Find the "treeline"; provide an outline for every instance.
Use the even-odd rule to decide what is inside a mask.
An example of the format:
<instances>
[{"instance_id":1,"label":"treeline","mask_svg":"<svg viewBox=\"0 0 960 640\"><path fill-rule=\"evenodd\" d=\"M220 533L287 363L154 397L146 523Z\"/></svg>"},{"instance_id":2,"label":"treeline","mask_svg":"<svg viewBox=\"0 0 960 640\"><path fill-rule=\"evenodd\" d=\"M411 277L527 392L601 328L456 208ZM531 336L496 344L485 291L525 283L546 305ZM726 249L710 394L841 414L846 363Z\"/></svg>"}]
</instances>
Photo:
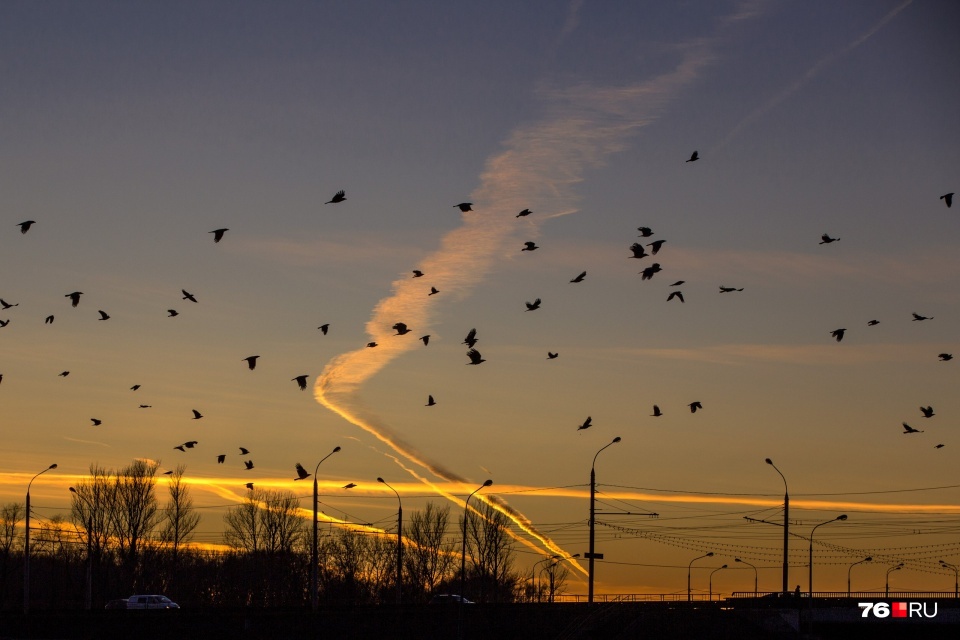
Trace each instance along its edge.
<instances>
[{"instance_id":1,"label":"treeline","mask_svg":"<svg viewBox=\"0 0 960 640\"><path fill-rule=\"evenodd\" d=\"M107 601L137 593L163 593L185 607L310 607L311 594L312 524L301 516L299 498L290 491L251 489L242 503L228 509L223 519L223 541L232 550L224 552L203 551L190 543L200 520L181 467L170 474L166 505L161 507L157 491L157 464L137 460L127 467L111 471L92 465L89 477L71 488L72 504L69 516L58 515L44 521L31 520L30 571L30 609L104 607ZM321 604L396 603L397 548L395 535L341 528L318 538L318 596ZM406 603L426 603L434 594L461 593L460 572L463 520L459 516L454 537L449 507L428 503L424 510L413 513L403 530L402 600ZM518 573L506 516L482 502L467 521L464 596L479 602L505 602L546 598L539 581ZM0 609L17 609L23 606L23 543L24 505L15 502L0 507ZM549 585L559 593L567 574L561 566L551 568Z\"/></svg>"}]
</instances>

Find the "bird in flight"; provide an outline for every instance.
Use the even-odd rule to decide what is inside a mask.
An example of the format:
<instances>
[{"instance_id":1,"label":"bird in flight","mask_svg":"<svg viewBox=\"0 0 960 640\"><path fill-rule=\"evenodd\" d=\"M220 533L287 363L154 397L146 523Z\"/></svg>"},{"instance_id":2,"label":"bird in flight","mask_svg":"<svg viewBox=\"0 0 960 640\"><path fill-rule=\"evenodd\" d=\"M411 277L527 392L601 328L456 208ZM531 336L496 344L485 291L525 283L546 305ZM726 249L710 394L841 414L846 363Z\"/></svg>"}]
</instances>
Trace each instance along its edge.
<instances>
[{"instance_id":1,"label":"bird in flight","mask_svg":"<svg viewBox=\"0 0 960 640\"><path fill-rule=\"evenodd\" d=\"M652 247L652 254L655 255L658 253L662 246L666 241L666 240L660 239L646 245Z\"/></svg>"},{"instance_id":2,"label":"bird in flight","mask_svg":"<svg viewBox=\"0 0 960 640\"><path fill-rule=\"evenodd\" d=\"M944 447L945 445L941 443L936 445L935 446L936 449L940 449Z\"/></svg>"},{"instance_id":3,"label":"bird in flight","mask_svg":"<svg viewBox=\"0 0 960 640\"><path fill-rule=\"evenodd\" d=\"M187 448L194 448L195 445L198 444L198 441L188 441L183 444Z\"/></svg>"},{"instance_id":4,"label":"bird in flight","mask_svg":"<svg viewBox=\"0 0 960 640\"><path fill-rule=\"evenodd\" d=\"M243 447L239 447L240 455L247 455L249 454L249 450Z\"/></svg>"},{"instance_id":5,"label":"bird in flight","mask_svg":"<svg viewBox=\"0 0 960 640\"><path fill-rule=\"evenodd\" d=\"M98 314L99 313L101 317L100 316L99 320L107 320L111 317L106 312L102 310L98 310Z\"/></svg>"},{"instance_id":6,"label":"bird in flight","mask_svg":"<svg viewBox=\"0 0 960 640\"><path fill-rule=\"evenodd\" d=\"M915 312L912 313L913 317L913 321L922 321L930 319L933 319L933 317L929 317L923 316Z\"/></svg>"},{"instance_id":7,"label":"bird in flight","mask_svg":"<svg viewBox=\"0 0 960 640\"><path fill-rule=\"evenodd\" d=\"M669 301L675 298L679 299L681 303L685 302L681 291L672 291L668 296L667 301Z\"/></svg>"},{"instance_id":8,"label":"bird in flight","mask_svg":"<svg viewBox=\"0 0 960 640\"><path fill-rule=\"evenodd\" d=\"M142 386L140 384L136 384L131 387L130 386L130 390L136 391L137 390Z\"/></svg>"},{"instance_id":9,"label":"bird in flight","mask_svg":"<svg viewBox=\"0 0 960 640\"><path fill-rule=\"evenodd\" d=\"M344 489L351 489L357 486L356 483L351 482L341 487Z\"/></svg>"},{"instance_id":10,"label":"bird in flight","mask_svg":"<svg viewBox=\"0 0 960 640\"><path fill-rule=\"evenodd\" d=\"M261 356L257 355L253 355L242 359L242 361L246 361L248 365L249 370L254 370L257 363L257 359Z\"/></svg>"},{"instance_id":11,"label":"bird in flight","mask_svg":"<svg viewBox=\"0 0 960 640\"><path fill-rule=\"evenodd\" d=\"M254 468L254 464L252 460L248 460L244 461L245 468L246 470L250 470Z\"/></svg>"},{"instance_id":12,"label":"bird in flight","mask_svg":"<svg viewBox=\"0 0 960 640\"><path fill-rule=\"evenodd\" d=\"M340 190L333 196L331 200L326 202L325 204L334 203L339 203L346 200L345 194L345 190Z\"/></svg>"},{"instance_id":13,"label":"bird in flight","mask_svg":"<svg viewBox=\"0 0 960 640\"><path fill-rule=\"evenodd\" d=\"M430 336L431 338L430 334L428 334L421 337L420 340L423 342L424 346L427 346L429 342Z\"/></svg>"},{"instance_id":14,"label":"bird in flight","mask_svg":"<svg viewBox=\"0 0 960 640\"><path fill-rule=\"evenodd\" d=\"M436 294L439 293L439 290L432 286L431 285L431 289L429 293L428 292L428 296L431 296Z\"/></svg>"},{"instance_id":15,"label":"bird in flight","mask_svg":"<svg viewBox=\"0 0 960 640\"><path fill-rule=\"evenodd\" d=\"M70 298L72 307L77 307L80 299L80 296L83 295L83 292L76 291L63 296Z\"/></svg>"},{"instance_id":16,"label":"bird in flight","mask_svg":"<svg viewBox=\"0 0 960 640\"><path fill-rule=\"evenodd\" d=\"M559 352L550 352L548 351L547 359L555 359L559 356Z\"/></svg>"},{"instance_id":17,"label":"bird in flight","mask_svg":"<svg viewBox=\"0 0 960 640\"><path fill-rule=\"evenodd\" d=\"M21 234L25 234L31 227L36 222L32 220L27 220L17 224L19 225L16 226L20 226Z\"/></svg>"},{"instance_id":18,"label":"bird in flight","mask_svg":"<svg viewBox=\"0 0 960 640\"><path fill-rule=\"evenodd\" d=\"M743 291L743 288L727 287L720 285L722 286L719 286L720 293L734 292L738 292Z\"/></svg>"},{"instance_id":19,"label":"bird in flight","mask_svg":"<svg viewBox=\"0 0 960 640\"><path fill-rule=\"evenodd\" d=\"M460 209L462 213L463 212L468 212L472 211L472 203L468 202L464 202L453 206Z\"/></svg>"},{"instance_id":20,"label":"bird in flight","mask_svg":"<svg viewBox=\"0 0 960 640\"><path fill-rule=\"evenodd\" d=\"M695 150L691 155L689 159L685 161L688 162L693 162L698 160L699 158L698 151Z\"/></svg>"},{"instance_id":21,"label":"bird in flight","mask_svg":"<svg viewBox=\"0 0 960 640\"><path fill-rule=\"evenodd\" d=\"M535 310L539 309L541 304L541 299L537 298L533 303L527 302L525 304L527 308L526 311Z\"/></svg>"},{"instance_id":22,"label":"bird in flight","mask_svg":"<svg viewBox=\"0 0 960 640\"><path fill-rule=\"evenodd\" d=\"M52 324L54 321L54 316L52 315L50 315L45 318L45 324Z\"/></svg>"},{"instance_id":23,"label":"bird in flight","mask_svg":"<svg viewBox=\"0 0 960 640\"><path fill-rule=\"evenodd\" d=\"M192 411L194 417L192 418L196 420L204 417L200 412L194 409L192 409Z\"/></svg>"},{"instance_id":24,"label":"bird in flight","mask_svg":"<svg viewBox=\"0 0 960 640\"><path fill-rule=\"evenodd\" d=\"M475 349L472 348L467 352L467 356L471 359L468 365L477 365L486 361L482 357L480 353Z\"/></svg>"},{"instance_id":25,"label":"bird in flight","mask_svg":"<svg viewBox=\"0 0 960 640\"><path fill-rule=\"evenodd\" d=\"M524 244L524 248L521 249L521 251L533 251L539 248L533 241L526 241Z\"/></svg>"},{"instance_id":26,"label":"bird in flight","mask_svg":"<svg viewBox=\"0 0 960 640\"><path fill-rule=\"evenodd\" d=\"M58 376L63 377L67 377L70 373L70 371L69 370L65 370L58 374Z\"/></svg>"},{"instance_id":27,"label":"bird in flight","mask_svg":"<svg viewBox=\"0 0 960 640\"><path fill-rule=\"evenodd\" d=\"M920 406L919 408L924 418L929 418L935 415L932 406Z\"/></svg>"},{"instance_id":28,"label":"bird in flight","mask_svg":"<svg viewBox=\"0 0 960 640\"><path fill-rule=\"evenodd\" d=\"M582 282L585 278L587 274L586 270L582 272L568 282L573 283L578 283Z\"/></svg>"},{"instance_id":29,"label":"bird in flight","mask_svg":"<svg viewBox=\"0 0 960 640\"><path fill-rule=\"evenodd\" d=\"M10 320L8 319L6 320L0 320L0 327L6 327L10 322Z\"/></svg>"},{"instance_id":30,"label":"bird in flight","mask_svg":"<svg viewBox=\"0 0 960 640\"><path fill-rule=\"evenodd\" d=\"M641 235L639 237L647 238L652 236L653 232L651 228L643 226L637 228Z\"/></svg>"},{"instance_id":31,"label":"bird in flight","mask_svg":"<svg viewBox=\"0 0 960 640\"><path fill-rule=\"evenodd\" d=\"M214 242L218 243L223 239L224 235L230 229L226 228L220 228L207 233L214 233Z\"/></svg>"},{"instance_id":32,"label":"bird in flight","mask_svg":"<svg viewBox=\"0 0 960 640\"><path fill-rule=\"evenodd\" d=\"M845 328L842 328L831 331L831 335L835 338L837 342L841 342L844 337L846 329Z\"/></svg>"},{"instance_id":33,"label":"bird in flight","mask_svg":"<svg viewBox=\"0 0 960 640\"><path fill-rule=\"evenodd\" d=\"M303 374L305 375L300 375L290 380L292 381L296 381L301 391L306 389L307 385L307 379L310 374Z\"/></svg>"},{"instance_id":34,"label":"bird in flight","mask_svg":"<svg viewBox=\"0 0 960 640\"><path fill-rule=\"evenodd\" d=\"M368 342L366 345L367 348L373 348L378 346L378 343L374 341L370 341L372 342Z\"/></svg>"},{"instance_id":35,"label":"bird in flight","mask_svg":"<svg viewBox=\"0 0 960 640\"><path fill-rule=\"evenodd\" d=\"M140 404L138 408L144 409L147 408L152 408L152 405L142 404Z\"/></svg>"},{"instance_id":36,"label":"bird in flight","mask_svg":"<svg viewBox=\"0 0 960 640\"><path fill-rule=\"evenodd\" d=\"M663 414L658 405L654 404L656 405L653 405L653 412L652 417L661 417Z\"/></svg>"},{"instance_id":37,"label":"bird in flight","mask_svg":"<svg viewBox=\"0 0 960 640\"><path fill-rule=\"evenodd\" d=\"M592 417L588 416L581 425L578 426L577 430L584 430L590 428L592 425Z\"/></svg>"},{"instance_id":38,"label":"bird in flight","mask_svg":"<svg viewBox=\"0 0 960 640\"><path fill-rule=\"evenodd\" d=\"M838 241L841 239L839 238L833 238L831 237L827 234L822 234L820 243L818 244L827 244Z\"/></svg>"},{"instance_id":39,"label":"bird in flight","mask_svg":"<svg viewBox=\"0 0 960 640\"><path fill-rule=\"evenodd\" d=\"M685 280L679 280L669 285L672 286L679 286L684 284L685 282Z\"/></svg>"},{"instance_id":40,"label":"bird in flight","mask_svg":"<svg viewBox=\"0 0 960 640\"><path fill-rule=\"evenodd\" d=\"M296 463L295 467L298 477L293 479L296 481L299 480L303 480L311 476L313 474L308 473L304 467L300 463Z\"/></svg>"},{"instance_id":41,"label":"bird in flight","mask_svg":"<svg viewBox=\"0 0 960 640\"><path fill-rule=\"evenodd\" d=\"M253 482L249 482L244 484L247 489L252 491L254 487L254 483Z\"/></svg>"},{"instance_id":42,"label":"bird in flight","mask_svg":"<svg viewBox=\"0 0 960 640\"><path fill-rule=\"evenodd\" d=\"M521 211L516 215L517 218L522 217L528 216L533 212L529 209L525 209Z\"/></svg>"},{"instance_id":43,"label":"bird in flight","mask_svg":"<svg viewBox=\"0 0 960 640\"><path fill-rule=\"evenodd\" d=\"M953 355L949 353L941 353L937 355L941 362L942 361L949 361L953 359Z\"/></svg>"},{"instance_id":44,"label":"bird in flight","mask_svg":"<svg viewBox=\"0 0 960 640\"><path fill-rule=\"evenodd\" d=\"M429 406L427 407L434 406L436 403L434 398L432 395L428 395L428 401L426 405L424 406Z\"/></svg>"},{"instance_id":45,"label":"bird in flight","mask_svg":"<svg viewBox=\"0 0 960 640\"><path fill-rule=\"evenodd\" d=\"M92 426L99 426L102 424L102 420L95 418L91 418L92 424Z\"/></svg>"},{"instance_id":46,"label":"bird in flight","mask_svg":"<svg viewBox=\"0 0 960 640\"><path fill-rule=\"evenodd\" d=\"M478 341L476 337L477 330L473 327L468 333L465 339L462 344L466 345L472 349Z\"/></svg>"},{"instance_id":47,"label":"bird in flight","mask_svg":"<svg viewBox=\"0 0 960 640\"><path fill-rule=\"evenodd\" d=\"M641 272L642 276L642 280L650 280L657 273L661 271L660 263L655 263L646 268Z\"/></svg>"},{"instance_id":48,"label":"bird in flight","mask_svg":"<svg viewBox=\"0 0 960 640\"><path fill-rule=\"evenodd\" d=\"M217 457L217 462L218 464L222 464L225 462L226 454L219 454Z\"/></svg>"},{"instance_id":49,"label":"bird in flight","mask_svg":"<svg viewBox=\"0 0 960 640\"><path fill-rule=\"evenodd\" d=\"M168 313L168 317L175 317L179 315L178 311L174 309L168 309L167 311Z\"/></svg>"},{"instance_id":50,"label":"bird in flight","mask_svg":"<svg viewBox=\"0 0 960 640\"><path fill-rule=\"evenodd\" d=\"M629 257L631 258L641 259L648 256L645 250L643 245L635 242L630 246L630 250L635 254Z\"/></svg>"},{"instance_id":51,"label":"bird in flight","mask_svg":"<svg viewBox=\"0 0 960 640\"><path fill-rule=\"evenodd\" d=\"M875 325L879 324L879 320L874 319L869 321L868 321L867 325L870 326L877 326Z\"/></svg>"},{"instance_id":52,"label":"bird in flight","mask_svg":"<svg viewBox=\"0 0 960 640\"><path fill-rule=\"evenodd\" d=\"M924 430L919 430L914 428L907 424L908 423L903 422L902 424L904 429L903 433L906 434L918 433L922 433Z\"/></svg>"},{"instance_id":53,"label":"bird in flight","mask_svg":"<svg viewBox=\"0 0 960 640\"><path fill-rule=\"evenodd\" d=\"M691 413L696 413L697 409L702 409L702 405L700 401L696 401L691 403L688 405L690 407Z\"/></svg>"},{"instance_id":54,"label":"bird in flight","mask_svg":"<svg viewBox=\"0 0 960 640\"><path fill-rule=\"evenodd\" d=\"M195 303L199 302L196 299L194 295L188 292L184 289L181 290L183 295L182 299L184 300L188 300Z\"/></svg>"},{"instance_id":55,"label":"bird in flight","mask_svg":"<svg viewBox=\"0 0 960 640\"><path fill-rule=\"evenodd\" d=\"M414 270L412 271L414 279L415 278L423 277L424 273L420 270Z\"/></svg>"},{"instance_id":56,"label":"bird in flight","mask_svg":"<svg viewBox=\"0 0 960 640\"><path fill-rule=\"evenodd\" d=\"M0 306L4 311L13 307L19 306L19 303L11 304L0 298Z\"/></svg>"},{"instance_id":57,"label":"bird in flight","mask_svg":"<svg viewBox=\"0 0 960 640\"><path fill-rule=\"evenodd\" d=\"M185 448L184 445L178 445L172 448L179 450L182 452L185 452Z\"/></svg>"},{"instance_id":58,"label":"bird in flight","mask_svg":"<svg viewBox=\"0 0 960 640\"><path fill-rule=\"evenodd\" d=\"M322 335L327 335L329 328L330 324L324 324L318 327L318 329L324 334Z\"/></svg>"},{"instance_id":59,"label":"bird in flight","mask_svg":"<svg viewBox=\"0 0 960 640\"><path fill-rule=\"evenodd\" d=\"M948 208L952 206L952 202L954 194L955 193L951 192L943 195L938 199L944 200ZM26 231L21 231L24 232Z\"/></svg>"},{"instance_id":60,"label":"bird in flight","mask_svg":"<svg viewBox=\"0 0 960 640\"><path fill-rule=\"evenodd\" d=\"M398 332L393 335L404 335L411 331L404 322L397 322L391 327Z\"/></svg>"}]
</instances>

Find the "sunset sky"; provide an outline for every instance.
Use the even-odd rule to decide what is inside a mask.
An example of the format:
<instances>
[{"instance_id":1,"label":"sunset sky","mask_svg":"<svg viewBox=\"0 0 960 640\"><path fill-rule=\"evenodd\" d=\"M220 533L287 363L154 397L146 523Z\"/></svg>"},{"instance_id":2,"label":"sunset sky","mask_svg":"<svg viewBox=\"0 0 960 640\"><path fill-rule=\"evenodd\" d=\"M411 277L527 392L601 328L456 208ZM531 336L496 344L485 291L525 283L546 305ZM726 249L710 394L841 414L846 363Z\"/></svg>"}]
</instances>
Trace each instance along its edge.
<instances>
[{"instance_id":1,"label":"sunset sky","mask_svg":"<svg viewBox=\"0 0 960 640\"><path fill-rule=\"evenodd\" d=\"M292 482L298 461L310 470L337 445L343 448L319 467L324 517L395 531L396 495L375 481L380 475L402 494L405 517L432 499L462 514L462 499L490 477L489 493L517 519L517 566L526 572L549 555L587 552L590 461L617 435L623 439L598 455L597 593L685 593L688 562L699 555L693 589L706 592L708 570L731 565L713 577L713 592L753 591L753 572L733 558L757 565L761 591L781 588L782 528L744 518L782 522L783 480L763 459L771 458L790 484L791 584L807 589L807 545L812 527L845 512L850 518L817 529L815 589L844 591L849 565L869 555L875 562L854 569L854 590L883 590L887 567L906 562L890 579L891 590L953 591L954 577L938 560L960 565L960 201L949 209L941 195L960 190L960 6L950 0L571 2L7 2L0 6L0 300L0 370L0 504L23 500L30 477L55 462L30 491L37 520L68 513L72 486L95 464L114 470L145 457L166 470L182 463L204 516L197 541L220 543L223 512L244 498L244 483L295 490L309 511L311 482ZM464 337L475 327L483 363L470 367ZM665 240L657 255L632 260L631 244ZM586 593L585 572L572 567L568 592ZM647 281L638 273L656 262L663 269ZM76 309L65 295L83 291ZM229 228L219 244L209 231ZM308 374L304 392L291 379ZM341 189L347 200L325 205ZM243 358L260 355L253 372Z\"/></svg>"}]
</instances>

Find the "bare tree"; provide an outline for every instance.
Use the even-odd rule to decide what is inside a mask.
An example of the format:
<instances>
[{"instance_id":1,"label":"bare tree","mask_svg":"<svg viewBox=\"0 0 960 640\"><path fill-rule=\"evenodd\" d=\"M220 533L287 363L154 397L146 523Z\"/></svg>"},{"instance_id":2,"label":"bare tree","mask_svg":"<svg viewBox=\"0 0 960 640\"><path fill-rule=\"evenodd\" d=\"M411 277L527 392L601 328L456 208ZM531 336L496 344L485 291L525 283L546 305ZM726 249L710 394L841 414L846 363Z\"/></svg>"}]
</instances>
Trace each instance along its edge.
<instances>
[{"instance_id":1,"label":"bare tree","mask_svg":"<svg viewBox=\"0 0 960 640\"><path fill-rule=\"evenodd\" d=\"M13 551L17 550L18 537L16 534L17 526L24 517L25 513L25 508L23 503L12 502L5 505L0 510L0 553L2 553L3 558L7 558Z\"/></svg>"},{"instance_id":2,"label":"bare tree","mask_svg":"<svg viewBox=\"0 0 960 640\"><path fill-rule=\"evenodd\" d=\"M178 465L170 476L168 488L170 499L168 507L163 511L162 516L161 540L168 545L173 555L174 562L176 562L180 546L191 538L200 520L200 516L195 510L189 488L183 481L185 465Z\"/></svg>"},{"instance_id":3,"label":"bare tree","mask_svg":"<svg viewBox=\"0 0 960 640\"><path fill-rule=\"evenodd\" d=\"M293 492L253 489L247 495L244 502L228 510L224 517L225 528L224 537L226 543L236 549L251 552L263 551L275 553L280 552L291 552L303 542L306 530L306 523L299 514L299 500Z\"/></svg>"},{"instance_id":4,"label":"bare tree","mask_svg":"<svg viewBox=\"0 0 960 640\"><path fill-rule=\"evenodd\" d=\"M513 538L509 535L508 528L510 520L502 513L486 502L477 507L478 516L469 519L467 541L473 579L479 583L479 601L509 601L513 599L517 582L519 578L513 570L514 555L513 546Z\"/></svg>"},{"instance_id":5,"label":"bare tree","mask_svg":"<svg viewBox=\"0 0 960 640\"><path fill-rule=\"evenodd\" d=\"M439 585L452 576L456 541L446 537L450 509L448 505L441 508L429 501L424 510L415 512L405 530L405 536L410 542L405 551L405 569L408 575L408 583L414 591L414 598L424 602Z\"/></svg>"},{"instance_id":6,"label":"bare tree","mask_svg":"<svg viewBox=\"0 0 960 640\"><path fill-rule=\"evenodd\" d=\"M109 498L110 533L116 542L121 559L131 566L136 564L142 547L149 538L158 523L158 506L155 491L157 463L140 460L136 460L129 465L115 473Z\"/></svg>"}]
</instances>

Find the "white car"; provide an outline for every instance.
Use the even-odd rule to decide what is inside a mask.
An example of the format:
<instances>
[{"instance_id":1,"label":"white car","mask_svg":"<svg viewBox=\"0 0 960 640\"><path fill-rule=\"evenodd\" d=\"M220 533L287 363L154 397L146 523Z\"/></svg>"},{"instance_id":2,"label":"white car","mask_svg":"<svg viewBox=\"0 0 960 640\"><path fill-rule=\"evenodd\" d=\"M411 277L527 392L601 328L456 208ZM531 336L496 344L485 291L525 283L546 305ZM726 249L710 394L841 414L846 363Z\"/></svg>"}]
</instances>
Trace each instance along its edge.
<instances>
[{"instance_id":1,"label":"white car","mask_svg":"<svg viewBox=\"0 0 960 640\"><path fill-rule=\"evenodd\" d=\"M128 598L126 602L126 609L179 609L179 605L163 595L133 595Z\"/></svg>"}]
</instances>

